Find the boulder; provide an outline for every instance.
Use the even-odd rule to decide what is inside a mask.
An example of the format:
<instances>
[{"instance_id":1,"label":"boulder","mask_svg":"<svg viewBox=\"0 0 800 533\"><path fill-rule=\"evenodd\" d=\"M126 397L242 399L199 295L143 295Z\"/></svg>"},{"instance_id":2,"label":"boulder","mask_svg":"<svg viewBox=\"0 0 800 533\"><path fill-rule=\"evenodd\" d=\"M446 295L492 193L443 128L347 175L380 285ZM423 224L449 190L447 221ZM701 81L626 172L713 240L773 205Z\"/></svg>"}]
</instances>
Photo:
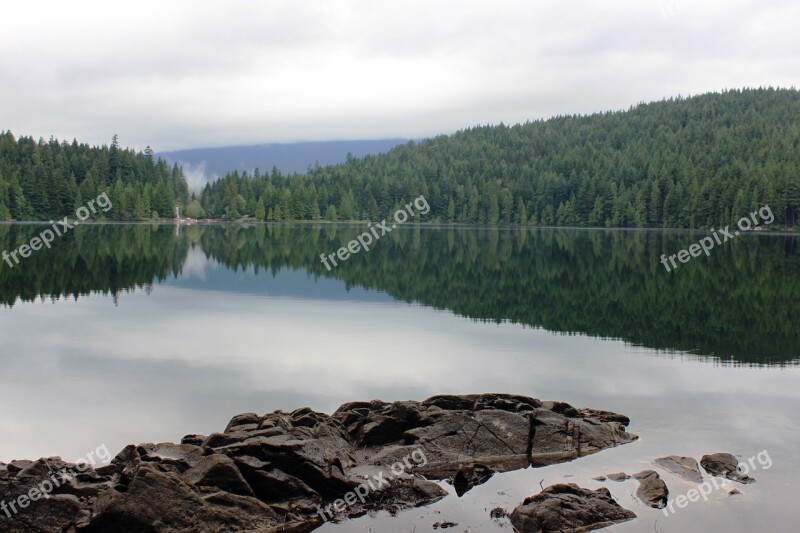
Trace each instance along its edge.
<instances>
[{"instance_id":1,"label":"boulder","mask_svg":"<svg viewBox=\"0 0 800 533\"><path fill-rule=\"evenodd\" d=\"M646 470L633 475L635 479L639 480L639 487L636 494L639 499L651 507L659 509L663 509L667 505L669 491L666 485L657 472L650 470Z\"/></svg>"},{"instance_id":2,"label":"boulder","mask_svg":"<svg viewBox=\"0 0 800 533\"><path fill-rule=\"evenodd\" d=\"M721 477L744 484L754 483L755 479L745 474L741 473L738 469L738 461L732 454L726 453L714 453L716 454L704 455L701 459L701 464L707 473L711 475Z\"/></svg>"},{"instance_id":3,"label":"boulder","mask_svg":"<svg viewBox=\"0 0 800 533\"><path fill-rule=\"evenodd\" d=\"M582 488L575 484L558 484L546 488L538 494L527 498L511 512L510 519L516 531L520 533L568 532L574 533L603 528L633 519L637 516L632 512L620 506L612 497L607 488L600 488L594 491Z\"/></svg>"},{"instance_id":4,"label":"boulder","mask_svg":"<svg viewBox=\"0 0 800 533\"><path fill-rule=\"evenodd\" d=\"M542 466L570 460L610 447L630 442L638 438L625 430L627 418L610 412L575 408L563 402L545 402L517 395L482 394L457 396L447 395L434 396L422 402L356 402L343 405L333 414L358 448L367 448L372 455L368 460L369 464L385 465L407 456L416 450L425 453L426 464L415 467L414 471L434 479L452 479L464 462L480 463L496 473L531 466ZM375 441L383 444L376 450Z\"/></svg>"},{"instance_id":5,"label":"boulder","mask_svg":"<svg viewBox=\"0 0 800 533\"><path fill-rule=\"evenodd\" d=\"M699 484L703 482L703 477L700 471L700 467L694 458L671 455L666 457L655 459L655 464L683 479L692 483Z\"/></svg>"}]
</instances>

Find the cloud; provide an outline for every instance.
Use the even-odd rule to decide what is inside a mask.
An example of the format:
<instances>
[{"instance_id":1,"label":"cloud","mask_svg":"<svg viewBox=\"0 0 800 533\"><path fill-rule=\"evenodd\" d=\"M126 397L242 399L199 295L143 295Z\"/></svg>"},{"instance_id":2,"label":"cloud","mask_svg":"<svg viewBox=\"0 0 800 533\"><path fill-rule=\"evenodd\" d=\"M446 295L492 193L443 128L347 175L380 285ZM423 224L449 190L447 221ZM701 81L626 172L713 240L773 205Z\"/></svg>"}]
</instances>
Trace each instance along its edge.
<instances>
[{"instance_id":1,"label":"cloud","mask_svg":"<svg viewBox=\"0 0 800 533\"><path fill-rule=\"evenodd\" d=\"M787 0L617 1L507 0L491 3L475 0L380 2L369 0L174 1L168 3L145 0L139 2L15 3L5 7L0 24L0 127L19 133L103 142L118 132L123 144L165 150L194 147L308 140L428 136L482 123L512 123L559 114L625 108L637 102L735 87L797 84L800 66L796 53L800 39L793 26L800 16L800 6Z\"/></svg>"}]
</instances>

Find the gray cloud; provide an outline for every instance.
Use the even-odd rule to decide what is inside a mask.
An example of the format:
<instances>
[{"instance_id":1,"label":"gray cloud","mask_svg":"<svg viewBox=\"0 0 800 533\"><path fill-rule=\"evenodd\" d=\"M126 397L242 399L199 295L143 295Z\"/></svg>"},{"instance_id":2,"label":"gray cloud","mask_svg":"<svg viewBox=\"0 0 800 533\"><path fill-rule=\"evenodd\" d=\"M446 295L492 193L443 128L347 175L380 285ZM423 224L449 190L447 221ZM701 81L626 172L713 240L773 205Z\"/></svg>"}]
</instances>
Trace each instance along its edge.
<instances>
[{"instance_id":1,"label":"gray cloud","mask_svg":"<svg viewBox=\"0 0 800 533\"><path fill-rule=\"evenodd\" d=\"M313 2L304 0L159 2L145 0L130 4L92 1L17 3L4 7L0 27L0 129L12 129L15 133L73 138L101 144L118 132L124 144L142 148L148 144L159 150L231 144L304 140L427 136L481 123L512 123L559 114L624 108L641 101L744 86L797 85L800 63L796 52L800 39L793 26L800 17L800 6L787 0L619 1L508 0L497 2L466 0L387 2L360 0Z\"/></svg>"}]
</instances>

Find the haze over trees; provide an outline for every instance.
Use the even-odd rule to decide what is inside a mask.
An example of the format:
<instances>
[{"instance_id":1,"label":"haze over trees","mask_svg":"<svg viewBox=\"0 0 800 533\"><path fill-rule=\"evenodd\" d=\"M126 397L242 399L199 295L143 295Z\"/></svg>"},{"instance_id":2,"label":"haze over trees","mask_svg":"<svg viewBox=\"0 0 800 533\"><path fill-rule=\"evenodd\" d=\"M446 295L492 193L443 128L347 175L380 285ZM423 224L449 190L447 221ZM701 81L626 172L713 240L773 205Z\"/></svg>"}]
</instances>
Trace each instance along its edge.
<instances>
[{"instance_id":1,"label":"haze over trees","mask_svg":"<svg viewBox=\"0 0 800 533\"><path fill-rule=\"evenodd\" d=\"M398 147L383 155L350 158L343 164L314 168L306 174L285 175L276 169L268 173L230 173L206 187L200 200L205 215L233 219L248 215L260 220L380 220L411 199L424 195L433 208L424 221L470 223L580 226L697 228L724 225L768 203L778 224L795 226L800 208L800 93L794 89L768 89L735 90L637 105L628 110L583 116L564 116L512 126L483 126Z\"/></svg>"},{"instance_id":2,"label":"haze over trees","mask_svg":"<svg viewBox=\"0 0 800 533\"><path fill-rule=\"evenodd\" d=\"M174 216L176 206L184 207L188 199L188 188L181 169L176 165L170 166L162 160L156 160L149 148L142 152L121 148L116 135L110 146L92 147L87 144L60 142L55 139L35 141L32 137L15 138L11 131L0 132L0 220L50 220L74 214L76 209L103 192L107 193L113 205L113 209L101 214L108 219L125 221Z\"/></svg>"}]
</instances>

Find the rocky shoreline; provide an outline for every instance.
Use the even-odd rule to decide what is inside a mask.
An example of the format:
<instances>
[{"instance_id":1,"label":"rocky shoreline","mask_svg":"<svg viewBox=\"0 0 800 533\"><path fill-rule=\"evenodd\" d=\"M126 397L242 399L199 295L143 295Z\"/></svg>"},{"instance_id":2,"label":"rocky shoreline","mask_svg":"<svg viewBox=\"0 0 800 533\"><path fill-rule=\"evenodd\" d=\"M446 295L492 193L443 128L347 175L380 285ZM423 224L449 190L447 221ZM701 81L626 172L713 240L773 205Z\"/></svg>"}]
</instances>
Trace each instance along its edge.
<instances>
[{"instance_id":1,"label":"rocky shoreline","mask_svg":"<svg viewBox=\"0 0 800 533\"><path fill-rule=\"evenodd\" d=\"M563 402L545 402L522 396L499 394L436 396L423 401L345 403L332 416L305 408L289 412L276 411L265 415L250 413L235 416L222 433L185 436L180 443L127 445L108 465L85 470L13 514L0 512L0 525L8 532L164 532L311 531L327 520L342 520L378 510L394 511L435 502L449 494L437 481L456 483L461 494L497 472L563 462L637 439L625 430L629 420L624 415L591 409L577 409ZM21 498L58 470L75 467L56 457L0 463L0 497L6 502Z\"/></svg>"}]
</instances>

